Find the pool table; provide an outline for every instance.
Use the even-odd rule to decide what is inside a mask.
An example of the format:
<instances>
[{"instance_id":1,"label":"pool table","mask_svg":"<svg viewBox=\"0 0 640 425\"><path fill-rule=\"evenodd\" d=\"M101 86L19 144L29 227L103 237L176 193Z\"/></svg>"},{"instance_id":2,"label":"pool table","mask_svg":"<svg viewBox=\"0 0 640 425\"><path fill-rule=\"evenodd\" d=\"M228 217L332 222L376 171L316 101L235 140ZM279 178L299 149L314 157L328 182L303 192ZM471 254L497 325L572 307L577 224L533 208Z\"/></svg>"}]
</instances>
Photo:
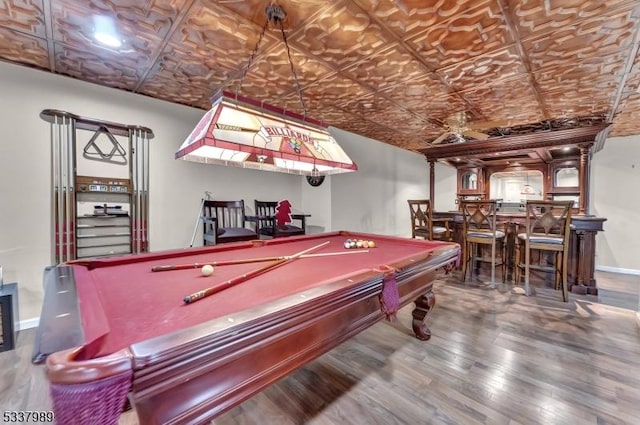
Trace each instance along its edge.
<instances>
[{"instance_id":1,"label":"pool table","mask_svg":"<svg viewBox=\"0 0 640 425\"><path fill-rule=\"evenodd\" d=\"M116 423L128 396L141 424L202 423L233 407L270 384L384 318L393 319L397 310L410 302L415 302L412 327L418 339L427 340L431 334L424 321L436 302L431 286L438 270L450 270L459 257L460 247L454 243L413 239L341 231L329 233L108 258L81 260L60 265L45 271L45 296L41 326L43 335L54 335L57 343L70 336L71 346L49 354L45 361L57 423L91 423L101 416L100 423ZM308 256L287 259L276 267L245 280L236 278L252 273L283 256L291 256L310 249ZM185 296L217 285L224 286L216 293L189 303L184 302ZM344 242L348 239L372 240L376 247L366 249L345 249ZM202 276L200 265L226 261L239 263L216 266L211 276ZM182 265L182 270L152 271L153 266ZM245 259L272 259L266 262L241 262Z\"/></svg>"}]
</instances>

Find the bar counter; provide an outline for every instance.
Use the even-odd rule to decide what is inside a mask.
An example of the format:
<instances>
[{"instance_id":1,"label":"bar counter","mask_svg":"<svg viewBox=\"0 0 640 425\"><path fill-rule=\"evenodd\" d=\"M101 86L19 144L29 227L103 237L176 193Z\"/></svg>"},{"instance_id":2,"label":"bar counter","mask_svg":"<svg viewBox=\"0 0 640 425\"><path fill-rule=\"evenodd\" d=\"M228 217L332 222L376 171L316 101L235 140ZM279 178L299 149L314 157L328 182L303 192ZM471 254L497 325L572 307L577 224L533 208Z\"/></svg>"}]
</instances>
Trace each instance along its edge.
<instances>
[{"instance_id":1,"label":"bar counter","mask_svg":"<svg viewBox=\"0 0 640 425\"><path fill-rule=\"evenodd\" d=\"M608 219L591 215L572 215L568 265L568 271L569 291L578 294L598 295L598 289L596 284L595 273L596 233L603 230L603 224ZM515 261L515 247L516 235L525 231L524 227L526 215L520 212L497 212L498 225L503 227L506 235L507 280L513 280ZM448 220L452 229L454 242L462 243L463 216L461 211L448 211L446 212L433 212L434 221Z\"/></svg>"}]
</instances>

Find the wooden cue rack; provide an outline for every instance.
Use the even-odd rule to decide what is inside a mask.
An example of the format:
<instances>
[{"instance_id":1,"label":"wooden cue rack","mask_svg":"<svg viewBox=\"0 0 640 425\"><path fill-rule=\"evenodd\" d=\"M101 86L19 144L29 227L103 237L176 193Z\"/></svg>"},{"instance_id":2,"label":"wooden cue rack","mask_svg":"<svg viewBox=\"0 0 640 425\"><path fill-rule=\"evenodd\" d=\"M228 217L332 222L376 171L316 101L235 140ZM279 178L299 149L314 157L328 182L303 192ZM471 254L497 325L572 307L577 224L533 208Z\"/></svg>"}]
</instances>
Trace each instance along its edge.
<instances>
[{"instance_id":1,"label":"wooden cue rack","mask_svg":"<svg viewBox=\"0 0 640 425\"><path fill-rule=\"evenodd\" d=\"M63 111L47 109L40 113L41 118L51 124L51 248L53 265L79 258L117 254L147 252L149 248L148 228L149 204L149 140L154 137L153 132L147 127L122 124L84 117ZM128 178L116 178L104 176L77 175L78 131L93 132L90 143L103 134L117 144L115 136L125 138L127 146L114 148L111 152L102 152L99 147L94 146L94 159L108 162L114 153L122 156L121 165L127 166ZM78 214L78 205L80 201L96 203L94 214ZM127 209L110 211L111 202L127 205ZM83 243L92 238L99 241L96 246ZM87 147L85 147L83 156L87 157Z\"/></svg>"}]
</instances>

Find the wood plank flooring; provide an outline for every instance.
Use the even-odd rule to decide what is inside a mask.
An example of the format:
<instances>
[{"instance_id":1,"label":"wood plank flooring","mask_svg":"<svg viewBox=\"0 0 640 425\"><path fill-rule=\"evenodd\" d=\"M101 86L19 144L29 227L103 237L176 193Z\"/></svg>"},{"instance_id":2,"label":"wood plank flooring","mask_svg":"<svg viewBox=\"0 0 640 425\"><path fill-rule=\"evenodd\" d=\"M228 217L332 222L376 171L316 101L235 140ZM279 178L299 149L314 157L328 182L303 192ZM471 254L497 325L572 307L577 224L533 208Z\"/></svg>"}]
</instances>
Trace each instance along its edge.
<instances>
[{"instance_id":1,"label":"wood plank flooring","mask_svg":"<svg viewBox=\"0 0 640 425\"><path fill-rule=\"evenodd\" d=\"M433 334L431 341L423 342L414 338L410 327L412 306L403 309L395 323L380 322L214 420L214 425L283 425L306 424L320 425L455 424L574 424L579 425L640 424L640 329L636 321L640 277L598 272L600 297L570 295L570 303L561 303L560 292L538 287L536 296L526 298L507 284L492 290L477 280L461 284L456 275L439 280L435 287L437 305L428 322ZM46 410L50 406L42 367L30 364L35 329L20 332L17 349L0 354L0 410ZM119 425L135 425L137 421L134 412L125 412Z\"/></svg>"}]
</instances>

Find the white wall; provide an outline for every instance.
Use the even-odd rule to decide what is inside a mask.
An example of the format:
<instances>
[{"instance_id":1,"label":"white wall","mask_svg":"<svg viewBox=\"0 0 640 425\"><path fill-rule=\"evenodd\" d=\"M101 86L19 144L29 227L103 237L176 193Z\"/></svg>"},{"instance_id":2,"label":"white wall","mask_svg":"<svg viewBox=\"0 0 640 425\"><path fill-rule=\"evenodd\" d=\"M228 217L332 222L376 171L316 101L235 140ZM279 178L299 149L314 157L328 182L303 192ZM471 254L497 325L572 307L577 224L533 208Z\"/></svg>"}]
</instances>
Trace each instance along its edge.
<instances>
[{"instance_id":1,"label":"white wall","mask_svg":"<svg viewBox=\"0 0 640 425\"><path fill-rule=\"evenodd\" d=\"M295 207L301 205L301 176L200 164L174 160L174 153L202 116L204 111L174 104L5 63L0 64L0 263L3 267L5 282L19 282L20 314L22 320L40 315L43 268L51 263L50 240L50 125L38 116L43 109L59 109L82 116L125 124L142 125L153 130L155 137L150 143L150 249L154 251L189 246L201 199L205 191L211 191L216 199L244 199L252 212L254 199L270 200L288 198ZM202 244L199 237L195 245Z\"/></svg>"},{"instance_id":2,"label":"white wall","mask_svg":"<svg viewBox=\"0 0 640 425\"><path fill-rule=\"evenodd\" d=\"M60 109L82 116L127 124L147 126L155 132L150 151L150 248L154 251L189 246L201 199L208 190L218 199L245 199L251 213L254 199L289 199L295 208L313 215L308 220L311 232L343 229L404 236L410 235L407 199L429 197L429 166L422 156L344 131L332 128L331 132L345 150L359 166L359 172L329 176L320 187L312 188L299 176L192 163L174 160L174 153L201 117L204 111L0 62L0 264L4 270L5 282L19 282L21 319L39 316L42 299L42 270L51 263L50 240L50 125L38 117L42 109ZM640 136L607 140L605 148L594 156L592 178L592 214L607 217L605 232L598 236L597 265L640 271L640 259L638 255L640 198L635 195L640 184L639 163L633 162L640 158ZM455 210L456 170L436 163L435 210ZM202 244L198 236L196 245Z\"/></svg>"},{"instance_id":3,"label":"white wall","mask_svg":"<svg viewBox=\"0 0 640 425\"><path fill-rule=\"evenodd\" d=\"M459 209L455 202L457 197L457 170L453 167L447 166L436 162L434 171L435 175L435 194L434 211L455 211Z\"/></svg>"},{"instance_id":4,"label":"white wall","mask_svg":"<svg viewBox=\"0 0 640 425\"><path fill-rule=\"evenodd\" d=\"M306 219L306 227L307 233L318 233L327 232L332 229L331 210L331 182L332 176L327 176L320 186L313 187L305 181L302 185L302 192L301 211L312 216Z\"/></svg>"},{"instance_id":5,"label":"white wall","mask_svg":"<svg viewBox=\"0 0 640 425\"><path fill-rule=\"evenodd\" d=\"M51 262L50 185L50 125L38 116L43 109L59 109L85 117L148 127L156 136L150 141L150 250L155 251L189 246L203 195L208 190L217 199L244 199L251 213L254 200L289 199L296 209L312 214L308 221L310 233L344 229L390 234L409 235L407 198L428 197L428 167L422 156L337 129L330 130L360 168L359 172L328 177L320 187L310 187L301 176L200 164L174 160L174 153L202 116L203 111L6 63L0 62L0 261L6 282L19 282L21 320L39 316L42 299L42 271ZM199 232L194 245L202 244ZM453 171L453 192L455 192L455 171Z\"/></svg>"},{"instance_id":6,"label":"white wall","mask_svg":"<svg viewBox=\"0 0 640 425\"><path fill-rule=\"evenodd\" d=\"M630 272L640 273L640 195L640 135L614 138L607 139L602 150L593 155L592 160L591 187L591 214L608 218L604 225L604 232L598 232L596 245L597 249L596 265L600 267L617 269Z\"/></svg>"},{"instance_id":7,"label":"white wall","mask_svg":"<svg viewBox=\"0 0 640 425\"><path fill-rule=\"evenodd\" d=\"M407 199L429 198L429 171L428 164L423 156L354 134L338 129L333 129L332 133L346 152L355 160L358 166L358 173L340 174L331 177L331 188L332 226L334 230L349 230L403 236L410 236L410 223Z\"/></svg>"}]
</instances>

